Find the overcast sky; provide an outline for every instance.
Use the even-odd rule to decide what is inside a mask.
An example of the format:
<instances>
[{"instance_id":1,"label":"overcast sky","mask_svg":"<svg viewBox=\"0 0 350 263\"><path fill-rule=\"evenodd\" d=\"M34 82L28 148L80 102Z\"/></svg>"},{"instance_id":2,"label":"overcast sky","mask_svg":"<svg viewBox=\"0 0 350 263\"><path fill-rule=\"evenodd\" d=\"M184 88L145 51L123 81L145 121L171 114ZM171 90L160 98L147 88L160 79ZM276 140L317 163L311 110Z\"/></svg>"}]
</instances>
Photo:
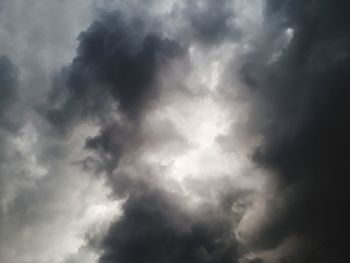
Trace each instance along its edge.
<instances>
[{"instance_id":1,"label":"overcast sky","mask_svg":"<svg viewBox=\"0 0 350 263\"><path fill-rule=\"evenodd\" d=\"M0 263L250 263L347 262L347 243L350 219L346 214L349 205L350 93L350 2L345 0L21 0L0 0Z\"/></svg>"}]
</instances>

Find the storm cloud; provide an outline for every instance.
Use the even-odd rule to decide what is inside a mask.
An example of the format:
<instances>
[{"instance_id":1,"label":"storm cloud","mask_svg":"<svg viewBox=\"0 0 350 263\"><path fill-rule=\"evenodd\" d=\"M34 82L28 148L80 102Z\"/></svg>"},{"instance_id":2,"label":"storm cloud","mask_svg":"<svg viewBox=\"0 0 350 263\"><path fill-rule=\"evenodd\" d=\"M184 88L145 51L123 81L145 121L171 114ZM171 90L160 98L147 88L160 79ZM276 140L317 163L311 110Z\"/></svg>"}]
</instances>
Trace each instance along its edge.
<instances>
[{"instance_id":1,"label":"storm cloud","mask_svg":"<svg viewBox=\"0 0 350 263\"><path fill-rule=\"evenodd\" d=\"M178 204L172 198L157 191L153 191L142 194L136 194L130 197L123 207L124 214L116 224L112 225L107 236L103 242L103 247L104 253L100 262L172 262L235 262L238 257L238 252L237 243L234 237L230 218L220 213L213 215L208 214L196 215L202 219L191 216Z\"/></svg>"},{"instance_id":2,"label":"storm cloud","mask_svg":"<svg viewBox=\"0 0 350 263\"><path fill-rule=\"evenodd\" d=\"M350 104L348 98L350 45L348 16L350 5L346 1L252 0L187 1L183 0L151 1L39 1L33 6L22 0L0 1L0 35L4 41L0 45L0 183L0 261L24 263L71 262L105 263L192 262L196 263L325 262L346 260L346 242L349 231L346 209L349 201L347 167ZM43 30L46 23L51 30Z\"/></svg>"},{"instance_id":3,"label":"storm cloud","mask_svg":"<svg viewBox=\"0 0 350 263\"><path fill-rule=\"evenodd\" d=\"M138 147L138 140L144 136L144 120L149 104L156 102L160 94L156 79L172 58L184 56L186 50L177 43L153 33L146 32L142 25L143 20L134 18L128 19L118 12L112 13L104 13L84 32L80 34L77 55L70 66L63 71L51 96L54 102L59 100L59 89L66 89L67 97L58 109L48 111L47 118L54 128L73 127L80 122L90 118L95 119L100 127L99 135L87 139L85 146L87 150L92 150L102 162L96 172L106 172L108 182L117 197L127 198L122 208L123 215L113 223L99 246L102 251L100 262L130 262L162 262L166 260L170 262L184 261L189 262L237 262L239 255L237 247L239 243L235 237L232 219L229 212L220 211L220 207L216 209L217 216L204 215L203 221L195 218L202 216L188 212L177 200L179 197L162 188L155 182L160 180L159 176L138 158L134 156L134 167L138 166L137 174L133 176L123 171L123 163L118 167L119 159L126 159L130 154L129 145L136 151ZM180 136L170 130L169 136L165 143ZM88 158L83 163L86 168L97 160ZM113 110L116 115L122 115L119 119L113 117ZM154 146L160 138L155 138ZM107 103L116 104L114 108Z\"/></svg>"},{"instance_id":4,"label":"storm cloud","mask_svg":"<svg viewBox=\"0 0 350 263\"><path fill-rule=\"evenodd\" d=\"M324 252L312 259L318 262L325 262L345 259L345 241L348 235L348 216L346 216L346 205L349 199L347 188L349 182L347 163L348 156L349 110L349 52L348 37L350 26L348 15L350 4L346 1L267 1L267 15L273 17L274 29L270 31L270 37L280 38L285 34L293 34L287 47L280 47L279 51L269 49L263 44L247 56L247 61L242 68L242 78L249 84L251 91L257 98L255 106L256 110L264 113L256 115L258 126L264 137L263 143L255 152L254 159L258 164L272 172L276 186L275 200L269 209L270 218L253 243L261 248L275 248L292 236L298 236L305 242L301 249L304 254L310 253L310 245L316 247L333 236L328 245L334 249L323 247ZM271 27L268 20L265 27Z\"/></svg>"},{"instance_id":5,"label":"storm cloud","mask_svg":"<svg viewBox=\"0 0 350 263\"><path fill-rule=\"evenodd\" d=\"M180 46L175 42L147 32L143 28L143 21L135 18L130 21L124 21L122 13L101 14L101 19L96 21L84 32L79 35L80 44L77 51L77 55L70 66L62 72L63 80L59 81L57 89L67 89L68 98L59 110L48 112L48 118L59 127L67 125L74 117L81 118L85 115L98 114L103 108L109 96L116 100L120 111L130 119L138 118L149 100L156 99L157 95L155 88L156 73L163 63L181 52ZM52 96L53 100L59 91L54 90ZM59 86L63 82L64 87Z\"/></svg>"},{"instance_id":6,"label":"storm cloud","mask_svg":"<svg viewBox=\"0 0 350 263\"><path fill-rule=\"evenodd\" d=\"M11 128L12 124L10 119L6 116L9 110L17 98L18 73L18 68L13 64L9 58L2 56L0 59L0 83L2 96L0 102L0 124L4 129L4 127Z\"/></svg>"}]
</instances>

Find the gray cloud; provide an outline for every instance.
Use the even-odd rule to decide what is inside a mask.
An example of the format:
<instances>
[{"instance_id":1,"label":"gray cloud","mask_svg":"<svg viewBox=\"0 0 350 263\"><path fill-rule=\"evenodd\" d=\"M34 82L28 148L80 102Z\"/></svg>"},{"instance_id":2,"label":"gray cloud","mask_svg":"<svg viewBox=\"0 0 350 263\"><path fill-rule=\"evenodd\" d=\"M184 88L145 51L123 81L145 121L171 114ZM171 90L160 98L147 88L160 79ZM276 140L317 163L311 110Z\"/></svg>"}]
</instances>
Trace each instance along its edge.
<instances>
[{"instance_id":1,"label":"gray cloud","mask_svg":"<svg viewBox=\"0 0 350 263\"><path fill-rule=\"evenodd\" d=\"M0 141L2 146L0 152L0 180L1 184L0 189L0 196L2 199L7 189L5 189L5 184L6 176L3 174L6 173L6 162L8 158L9 153L8 153L11 149L11 143L10 145L9 140L11 133L16 132L16 130L11 119L9 119L8 114L11 108L17 99L18 77L18 68L6 57L4 56L0 58L0 87L2 95L0 101ZM2 220L2 213L0 213L0 217Z\"/></svg>"},{"instance_id":2,"label":"gray cloud","mask_svg":"<svg viewBox=\"0 0 350 263\"><path fill-rule=\"evenodd\" d=\"M17 67L13 64L9 58L2 56L0 59L0 85L1 89L0 108L0 127L11 129L15 128L13 123L11 119L7 116L8 111L15 102L17 100L18 76L19 71Z\"/></svg>"},{"instance_id":3,"label":"gray cloud","mask_svg":"<svg viewBox=\"0 0 350 263\"><path fill-rule=\"evenodd\" d=\"M95 220L94 209L108 210L114 215L116 208L108 201L106 189L100 180L96 180L82 172L80 168L72 164L78 157L84 146L84 137L80 141L80 136L71 135L69 143L58 138L48 136L45 122L35 113L34 106L45 100L54 72L70 60L75 48L75 35L85 28L90 15L88 9L89 1L40 1L31 2L19 0L9 1L1 1L0 32L1 39L0 48L1 59L0 74L0 109L0 145L0 262L37 263L58 262L68 254L75 252L82 244L86 230L94 225L103 225L107 217L100 215L97 223Z\"/></svg>"},{"instance_id":4,"label":"gray cloud","mask_svg":"<svg viewBox=\"0 0 350 263\"><path fill-rule=\"evenodd\" d=\"M209 44L216 44L220 43L224 41L236 41L240 39L241 35L240 31L235 24L235 20L236 16L232 1L222 0L218 1L189 2L188 1L185 11L186 16L190 22L193 32L194 39L200 43Z\"/></svg>"},{"instance_id":5,"label":"gray cloud","mask_svg":"<svg viewBox=\"0 0 350 263\"><path fill-rule=\"evenodd\" d=\"M301 255L305 258L310 251L329 236L337 233L337 240L343 240L337 244L337 258L345 260L344 244L348 231L348 219L344 210L349 199L346 189L349 181L346 175L348 171L347 167L348 145L347 135L350 128L348 120L349 111L348 102L350 95L348 91L349 79L348 75L349 61L348 34L350 30L348 16L350 6L347 1L268 1L266 26L272 29L265 39L272 38L265 43L271 43L290 30L293 34L290 44L285 47L280 47L280 54L273 59L275 50L265 47L264 42L247 57L247 61L242 70L242 76L251 88L252 96L257 98L254 106L259 115L256 114L255 124L264 137L264 144L256 150L254 157L255 161L273 173L277 182L275 201L270 204L270 220L258 235L254 243L259 248L274 248L293 235L305 240ZM331 257L323 255L324 259L317 257L318 262L325 262ZM269 23L275 23L273 27Z\"/></svg>"},{"instance_id":6,"label":"gray cloud","mask_svg":"<svg viewBox=\"0 0 350 263\"><path fill-rule=\"evenodd\" d=\"M263 18L258 18L261 5L229 0L211 1L94 1L94 11L78 0L80 13L67 1L50 2L40 1L30 7L21 0L14 0L17 4L1 1L0 36L5 40L0 46L0 52L9 56L0 58L0 86L4 94L0 99L0 161L1 235L10 237L8 242L0 238L0 259L8 262L17 254L17 262L148 262L267 262L300 260L312 252L314 248L329 236L336 235L316 256L324 261L345 260L344 246L348 231L345 209L348 200L347 179L348 90L349 23L347 16L350 6L346 1L268 1ZM254 221L248 240L242 239L241 224L249 225L249 220ZM245 155L258 144L251 164ZM234 77L225 79L220 75L233 72ZM50 25L45 31L40 16ZM114 207L116 203L123 204L120 211ZM247 212L257 216L247 219ZM88 27L93 12L96 16ZM72 41L81 30L77 42ZM233 57L232 68L227 61ZM244 83L235 79L238 74Z\"/></svg>"},{"instance_id":7,"label":"gray cloud","mask_svg":"<svg viewBox=\"0 0 350 263\"><path fill-rule=\"evenodd\" d=\"M97 136L88 138L85 145L86 149L93 150L102 162L98 164L96 159L89 157L83 163L86 168L93 167L99 171L106 171L110 174L115 169L122 154L122 149L133 137L137 136L142 116L153 101L157 100L158 96L157 79L160 72L174 57L182 55L184 51L179 44L148 31L142 26L142 18L127 18L121 11L100 12L99 17L88 29L79 36L80 43L77 50L77 54L70 66L64 69L56 82L51 98L53 104L62 100L62 93L68 95L58 109L49 110L46 114L48 119L55 129L65 133L86 119L95 119L100 127L100 132Z\"/></svg>"},{"instance_id":8,"label":"gray cloud","mask_svg":"<svg viewBox=\"0 0 350 263\"><path fill-rule=\"evenodd\" d=\"M104 108L108 98L112 98L120 111L131 119L138 118L149 101L157 99L157 94L155 82L158 69L171 58L181 54L181 47L175 42L145 31L142 27L142 20L134 17L129 22L120 11L114 13L104 13L84 32L79 35L80 42L76 57L70 66L62 72L63 80L55 87L67 93L68 97L60 109L48 111L48 119L59 128L65 127L70 123L85 116L92 115L97 117L105 112ZM61 92L54 90L54 95ZM55 101L55 95L51 96Z\"/></svg>"},{"instance_id":9,"label":"gray cloud","mask_svg":"<svg viewBox=\"0 0 350 263\"><path fill-rule=\"evenodd\" d=\"M237 262L243 251L235 236L234 229L241 216L230 211L240 194L235 197L229 193L218 205L205 204L202 209L211 211L196 213L185 211L185 207L177 203L181 195L175 195L164 189L166 182L153 170L160 169L160 164L150 168L137 154L137 150L149 144L149 150L159 144L164 144L174 140L186 144L184 140L171 125L163 131L164 142L159 138L145 137L147 133L145 125L147 112L161 104L160 98L161 88L157 79L174 59L185 55L185 49L176 41L165 38L158 30L154 31L142 26L144 17L135 18L124 15L121 10L111 12L101 12L96 21L84 32L80 34L77 54L72 63L62 71L51 97L51 105L58 104L57 109L49 110L46 116L53 127L68 134L79 124L92 118L99 126L100 131L97 136L88 138L85 145L86 149L93 151L97 155L83 160L84 168L97 168L96 172L106 172L108 185L113 189L116 197L126 199L122 209L123 215L112 224L105 237L97 245L101 251L100 262L130 262L160 262L166 260L170 262L184 261L189 262ZM200 21L208 13L211 7L201 13L188 15L195 31L194 39L199 42L220 42L221 35L229 38L227 21L232 15L228 13L222 17L224 10L218 3L215 9L215 15L208 21ZM130 174L125 164L127 159L132 159L135 174ZM211 217L210 212L216 215Z\"/></svg>"},{"instance_id":10,"label":"gray cloud","mask_svg":"<svg viewBox=\"0 0 350 263\"><path fill-rule=\"evenodd\" d=\"M120 220L112 226L103 242L103 255L99 262L165 262L237 262L238 254L237 242L234 237L230 217L223 217L219 211L216 211L216 215L212 216L208 214L198 215L194 218L187 215L186 211L182 211L181 206L169 196L157 191L136 193L128 199L123 208L124 213Z\"/></svg>"}]
</instances>

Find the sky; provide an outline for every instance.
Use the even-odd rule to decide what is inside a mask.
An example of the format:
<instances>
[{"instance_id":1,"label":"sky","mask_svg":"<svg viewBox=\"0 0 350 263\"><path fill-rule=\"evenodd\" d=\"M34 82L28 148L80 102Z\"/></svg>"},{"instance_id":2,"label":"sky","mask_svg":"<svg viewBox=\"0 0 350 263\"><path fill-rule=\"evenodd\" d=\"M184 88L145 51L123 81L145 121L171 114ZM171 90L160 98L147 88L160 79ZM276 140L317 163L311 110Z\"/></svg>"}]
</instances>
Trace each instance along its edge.
<instances>
[{"instance_id":1,"label":"sky","mask_svg":"<svg viewBox=\"0 0 350 263\"><path fill-rule=\"evenodd\" d=\"M32 0L0 0L0 263L307 263L346 262L350 219L347 213L349 203L350 95L350 2L345 0Z\"/></svg>"}]
</instances>

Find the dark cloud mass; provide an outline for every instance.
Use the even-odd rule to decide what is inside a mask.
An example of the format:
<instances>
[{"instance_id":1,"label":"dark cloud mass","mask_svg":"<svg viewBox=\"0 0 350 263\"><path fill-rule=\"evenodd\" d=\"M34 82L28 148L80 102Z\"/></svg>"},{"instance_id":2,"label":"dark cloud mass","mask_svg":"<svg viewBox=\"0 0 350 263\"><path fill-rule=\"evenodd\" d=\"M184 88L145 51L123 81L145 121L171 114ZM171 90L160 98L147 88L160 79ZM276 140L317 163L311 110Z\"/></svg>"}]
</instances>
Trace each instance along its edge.
<instances>
[{"instance_id":1,"label":"dark cloud mass","mask_svg":"<svg viewBox=\"0 0 350 263\"><path fill-rule=\"evenodd\" d=\"M13 103L16 101L17 97L18 73L18 68L12 63L10 59L3 55L0 59L0 87L1 91L0 102L0 125L9 129L14 128L12 123L10 119L6 115L6 113Z\"/></svg>"},{"instance_id":2,"label":"dark cloud mass","mask_svg":"<svg viewBox=\"0 0 350 263\"><path fill-rule=\"evenodd\" d=\"M106 263L240 263L348 262L347 248L350 218L347 214L349 204L350 92L350 2L345 0L232 0L204 1L167 0L161 1L115 0L86 2L81 15L68 1L51 2L39 0L31 7L24 0L0 1L0 36L5 42L0 45L0 114L0 236L9 236L10 242L0 237L0 261L19 263L62 263L67 262ZM76 46L62 38L74 35L77 29L64 31L69 19L79 13L86 24L77 37ZM39 12L44 12L56 30L64 33L41 32L43 21L37 19ZM12 21L29 21L20 31ZM53 11L57 9L67 17L66 21ZM75 0L79 8L84 1Z\"/></svg>"},{"instance_id":3,"label":"dark cloud mass","mask_svg":"<svg viewBox=\"0 0 350 263\"><path fill-rule=\"evenodd\" d=\"M195 217L191 216L170 196L158 191L154 191L142 193L143 189L130 197L123 207L124 214L120 220L110 228L109 232L102 245L104 253L100 261L102 263L121 262L133 262L137 263L146 262L237 262L238 253L237 243L235 240L230 217L225 217L223 213L219 211L215 211L217 215L203 214L199 214Z\"/></svg>"},{"instance_id":4,"label":"dark cloud mass","mask_svg":"<svg viewBox=\"0 0 350 263\"><path fill-rule=\"evenodd\" d=\"M212 216L209 212L196 214L185 211L184 204L178 203L177 197L156 186L158 178L145 167L139 170L136 179L129 175L121 173L116 170L120 158L124 155L124 147L131 143L142 121L142 116L147 109L148 104L157 99L158 94L156 80L157 76L171 59L181 55L185 52L176 42L145 30L142 19L125 19L121 13L104 13L84 32L80 34L77 55L70 66L62 71L61 77L57 80L55 88L51 96L53 102L61 100L62 89L66 89L66 96L58 109L49 111L47 116L50 122L59 129L68 128L86 117L98 118L100 126L99 136L88 138L85 145L86 149L94 151L102 161L98 169L107 172L108 181L116 196L127 199L122 208L123 216L113 224L99 246L102 252L100 263L126 262L237 262L239 255L238 249L239 243L235 237L231 214L216 208ZM214 24L210 23L201 24L200 20L196 21L199 32L206 38L211 38L210 34L216 34L216 27L221 30L221 18L215 18ZM123 115L122 121L108 118L108 111L114 109L105 107L111 100L117 104L117 111ZM96 160L87 158L84 162L86 168ZM170 122L170 129L172 136L178 137L172 130ZM202 209L209 209L208 205Z\"/></svg>"},{"instance_id":5,"label":"dark cloud mass","mask_svg":"<svg viewBox=\"0 0 350 263\"><path fill-rule=\"evenodd\" d=\"M119 110L129 118L137 119L149 102L157 98L156 81L157 73L168 60L181 54L182 50L177 43L151 32L146 31L144 21L140 18L133 18L128 21L120 12L110 13L103 12L97 20L84 32L80 34L77 55L70 66L62 71L62 79L58 79L56 87L51 96L55 102L62 93L67 93L68 97L59 110L48 111L48 119L58 127L64 127L85 116L91 115L104 118L104 114L110 97L116 100Z\"/></svg>"},{"instance_id":6,"label":"dark cloud mass","mask_svg":"<svg viewBox=\"0 0 350 263\"><path fill-rule=\"evenodd\" d=\"M304 245L305 253L335 234L333 241L337 248L327 255L327 246L323 248L323 256L315 256L312 262L334 262L338 260L345 261L346 248L345 243L349 233L349 219L347 215L349 175L348 169L350 120L349 87L350 53L349 44L350 22L349 17L350 5L348 1L322 1L268 1L267 16L279 21L278 30L273 35L283 34L288 28L294 30L294 35L289 45L275 61L264 60L260 61L254 58L270 58L273 54L267 49L258 49L250 55L246 64L243 68L243 78L251 85L254 96L258 97L255 107L257 111L264 111L260 128L264 137L264 144L257 149L254 158L256 162L273 172L277 182L276 200L269 209L272 216L254 242L260 248L275 248L285 239L293 235L299 236L310 243Z\"/></svg>"},{"instance_id":7,"label":"dark cloud mass","mask_svg":"<svg viewBox=\"0 0 350 263\"><path fill-rule=\"evenodd\" d=\"M191 26L194 32L194 36L200 43L209 44L217 44L223 41L227 40L231 41L235 41L241 37L241 33L234 23L234 19L236 15L233 7L232 9L232 2L225 0L219 0L217 1L204 1L201 3L194 1L189 1L186 10L186 14L190 21Z\"/></svg>"},{"instance_id":8,"label":"dark cloud mass","mask_svg":"<svg viewBox=\"0 0 350 263\"><path fill-rule=\"evenodd\" d=\"M8 162L8 152L12 149L8 149L9 145L8 140L15 127L12 121L8 116L9 111L12 105L16 102L17 98L18 74L18 70L16 66L12 63L10 59L3 55L0 59L0 89L1 93L0 100L0 142L1 146L0 153L0 199L5 195L6 190L4 186L6 178L6 162ZM3 214L4 213L0 212L0 220L4 219L3 218Z\"/></svg>"},{"instance_id":9,"label":"dark cloud mass","mask_svg":"<svg viewBox=\"0 0 350 263\"><path fill-rule=\"evenodd\" d=\"M77 55L70 66L62 71L61 78L57 80L55 88L51 96L53 102L59 101L62 93L59 89L67 89L64 101L57 110L50 110L47 115L50 122L59 129L66 129L88 116L98 118L101 126L99 135L86 140L85 148L94 151L103 162L97 169L107 172L109 183L117 196L127 197L123 208L123 216L112 225L100 245L102 252L100 262L106 263L112 262L237 262L238 257L237 243L232 227L231 217L218 210L216 216L205 215L201 220L200 215L191 215L168 193L153 186L152 179L157 180L156 176L147 174L147 169L140 169L142 179L137 180L127 175L114 172L123 153L123 148L137 131L133 130L141 124L141 117L150 101L158 99L156 77L170 59L183 54L182 48L175 42L144 30L141 19L125 20L121 14L117 13L105 13L84 32L80 34ZM111 98L118 105L117 110L127 117L123 123L106 118L109 108L104 108ZM84 162L85 167L89 167L95 160L87 158Z\"/></svg>"}]
</instances>

